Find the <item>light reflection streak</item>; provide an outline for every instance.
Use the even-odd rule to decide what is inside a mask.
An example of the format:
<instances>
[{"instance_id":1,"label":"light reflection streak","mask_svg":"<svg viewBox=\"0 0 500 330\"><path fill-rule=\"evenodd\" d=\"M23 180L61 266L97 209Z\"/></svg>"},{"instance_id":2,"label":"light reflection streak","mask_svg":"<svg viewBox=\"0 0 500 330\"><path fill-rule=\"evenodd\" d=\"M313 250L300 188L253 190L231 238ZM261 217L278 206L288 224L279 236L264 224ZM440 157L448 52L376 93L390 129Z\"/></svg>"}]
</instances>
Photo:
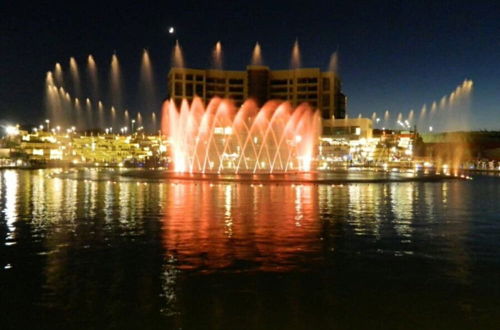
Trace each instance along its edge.
<instances>
[{"instance_id":1,"label":"light reflection streak","mask_svg":"<svg viewBox=\"0 0 500 330\"><path fill-rule=\"evenodd\" d=\"M225 232L228 237L231 237L233 232L232 229L233 223L231 210L232 208L232 185L229 184L225 186L225 190L224 192L225 196L224 201L225 199L224 207L225 205L225 224L226 228Z\"/></svg>"},{"instance_id":2,"label":"light reflection streak","mask_svg":"<svg viewBox=\"0 0 500 330\"><path fill-rule=\"evenodd\" d=\"M12 233L14 230L14 224L17 220L18 215L17 211L18 183L18 175L17 171L13 170L7 170L3 172L3 182L5 189L5 205L3 211L7 225L8 230Z\"/></svg>"}]
</instances>

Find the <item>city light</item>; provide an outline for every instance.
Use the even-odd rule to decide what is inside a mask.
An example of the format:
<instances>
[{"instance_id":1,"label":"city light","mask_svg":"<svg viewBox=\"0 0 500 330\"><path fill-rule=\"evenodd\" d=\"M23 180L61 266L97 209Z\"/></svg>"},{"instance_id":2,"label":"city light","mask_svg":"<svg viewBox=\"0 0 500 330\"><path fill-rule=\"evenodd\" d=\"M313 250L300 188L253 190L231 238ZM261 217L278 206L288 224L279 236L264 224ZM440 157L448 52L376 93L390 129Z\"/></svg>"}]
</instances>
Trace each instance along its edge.
<instances>
[{"instance_id":1,"label":"city light","mask_svg":"<svg viewBox=\"0 0 500 330\"><path fill-rule=\"evenodd\" d=\"M19 130L17 126L14 126L10 125L5 127L5 133L8 135L17 135L19 134Z\"/></svg>"}]
</instances>

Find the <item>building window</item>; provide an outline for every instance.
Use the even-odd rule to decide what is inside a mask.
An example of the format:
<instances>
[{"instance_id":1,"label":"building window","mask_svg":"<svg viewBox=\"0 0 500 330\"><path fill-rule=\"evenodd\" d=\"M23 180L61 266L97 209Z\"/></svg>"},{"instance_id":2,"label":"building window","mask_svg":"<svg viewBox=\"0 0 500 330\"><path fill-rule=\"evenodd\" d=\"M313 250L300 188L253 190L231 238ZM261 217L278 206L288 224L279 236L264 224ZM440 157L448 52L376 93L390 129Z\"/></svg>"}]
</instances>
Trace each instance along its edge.
<instances>
[{"instance_id":1,"label":"building window","mask_svg":"<svg viewBox=\"0 0 500 330\"><path fill-rule=\"evenodd\" d=\"M193 75L191 74L187 74L186 76L186 80L193 80Z\"/></svg>"},{"instance_id":2,"label":"building window","mask_svg":"<svg viewBox=\"0 0 500 330\"><path fill-rule=\"evenodd\" d=\"M232 92L243 92L243 87L235 87L231 86L230 88L229 86L229 91Z\"/></svg>"},{"instance_id":3,"label":"building window","mask_svg":"<svg viewBox=\"0 0 500 330\"><path fill-rule=\"evenodd\" d=\"M229 83L232 84L243 84L243 79L229 79Z\"/></svg>"},{"instance_id":4,"label":"building window","mask_svg":"<svg viewBox=\"0 0 500 330\"><path fill-rule=\"evenodd\" d=\"M174 91L174 95L182 95L183 91L182 90L182 84L180 82L176 82L175 85Z\"/></svg>"},{"instance_id":5,"label":"building window","mask_svg":"<svg viewBox=\"0 0 500 330\"><path fill-rule=\"evenodd\" d=\"M328 94L323 94L322 99L322 104L325 108L326 107L330 105L330 95Z\"/></svg>"},{"instance_id":6,"label":"building window","mask_svg":"<svg viewBox=\"0 0 500 330\"><path fill-rule=\"evenodd\" d=\"M285 85L287 84L287 80L285 79L283 80L271 80L271 85Z\"/></svg>"},{"instance_id":7,"label":"building window","mask_svg":"<svg viewBox=\"0 0 500 330\"><path fill-rule=\"evenodd\" d=\"M323 78L323 90L325 90L325 91L330 89L330 79L328 78Z\"/></svg>"},{"instance_id":8,"label":"building window","mask_svg":"<svg viewBox=\"0 0 500 330\"><path fill-rule=\"evenodd\" d=\"M183 79L183 75L181 74L177 74L179 73L175 74L175 79L178 80L182 80Z\"/></svg>"},{"instance_id":9,"label":"building window","mask_svg":"<svg viewBox=\"0 0 500 330\"><path fill-rule=\"evenodd\" d=\"M271 92L278 93L286 93L288 89L285 87L275 87L271 89Z\"/></svg>"},{"instance_id":10,"label":"building window","mask_svg":"<svg viewBox=\"0 0 500 330\"><path fill-rule=\"evenodd\" d=\"M226 80L223 78L218 78L220 79L216 79L216 83L223 84L225 84Z\"/></svg>"},{"instance_id":11,"label":"building window","mask_svg":"<svg viewBox=\"0 0 500 330\"><path fill-rule=\"evenodd\" d=\"M196 75L196 81L203 81L203 76L199 75Z\"/></svg>"},{"instance_id":12,"label":"building window","mask_svg":"<svg viewBox=\"0 0 500 330\"><path fill-rule=\"evenodd\" d=\"M199 96L203 96L203 86L204 85L198 84L196 86L196 94Z\"/></svg>"},{"instance_id":13,"label":"building window","mask_svg":"<svg viewBox=\"0 0 500 330\"><path fill-rule=\"evenodd\" d=\"M186 96L193 96L193 84L186 84Z\"/></svg>"}]
</instances>

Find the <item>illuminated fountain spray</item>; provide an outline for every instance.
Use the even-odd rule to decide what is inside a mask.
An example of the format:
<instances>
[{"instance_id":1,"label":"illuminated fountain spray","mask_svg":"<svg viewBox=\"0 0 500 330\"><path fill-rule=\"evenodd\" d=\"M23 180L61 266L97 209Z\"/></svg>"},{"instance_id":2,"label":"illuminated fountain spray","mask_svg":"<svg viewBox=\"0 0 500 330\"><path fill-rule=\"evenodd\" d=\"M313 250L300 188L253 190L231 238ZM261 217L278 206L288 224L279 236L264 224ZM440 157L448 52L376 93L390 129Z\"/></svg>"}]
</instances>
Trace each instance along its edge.
<instances>
[{"instance_id":1,"label":"illuminated fountain spray","mask_svg":"<svg viewBox=\"0 0 500 330\"><path fill-rule=\"evenodd\" d=\"M297 39L294 43L292 50L292 53L290 65L291 69L297 69L301 67L301 62L300 49L299 44Z\"/></svg>"},{"instance_id":2,"label":"illuminated fountain spray","mask_svg":"<svg viewBox=\"0 0 500 330\"><path fill-rule=\"evenodd\" d=\"M334 73L334 74L338 74L339 70L339 60L338 51L336 51L331 55L328 69L328 71Z\"/></svg>"},{"instance_id":3,"label":"illuminated fountain spray","mask_svg":"<svg viewBox=\"0 0 500 330\"><path fill-rule=\"evenodd\" d=\"M122 85L120 67L117 55L113 54L111 62L110 81L111 99L111 103L119 108L122 108Z\"/></svg>"},{"instance_id":4,"label":"illuminated fountain spray","mask_svg":"<svg viewBox=\"0 0 500 330\"><path fill-rule=\"evenodd\" d=\"M167 136L169 153L176 172L219 173L223 172L240 173L267 173L301 171L310 171L313 167L314 150L321 131L320 111L314 111L304 103L295 109L287 102L268 101L260 110L254 101L248 100L237 110L230 100L213 98L205 108L200 98L195 98L191 105L184 99L179 110L173 102L165 101L162 110L162 133Z\"/></svg>"},{"instance_id":5,"label":"illuminated fountain spray","mask_svg":"<svg viewBox=\"0 0 500 330\"><path fill-rule=\"evenodd\" d=\"M86 122L87 127L89 127L92 125L93 119L92 106L91 102L89 98L86 98L85 104Z\"/></svg>"},{"instance_id":6,"label":"illuminated fountain spray","mask_svg":"<svg viewBox=\"0 0 500 330\"><path fill-rule=\"evenodd\" d=\"M107 126L106 125L104 110L104 106L102 102L100 100L98 103L98 114L99 122L101 125L101 127Z\"/></svg>"},{"instance_id":7,"label":"illuminated fountain spray","mask_svg":"<svg viewBox=\"0 0 500 330\"><path fill-rule=\"evenodd\" d=\"M157 132L157 121L156 114L157 113L153 112L152 111L151 118L152 131L155 133Z\"/></svg>"},{"instance_id":8,"label":"illuminated fountain spray","mask_svg":"<svg viewBox=\"0 0 500 330\"><path fill-rule=\"evenodd\" d=\"M70 67L70 71L73 89L73 92L76 97L81 97L82 95L80 80L80 77L77 63L74 57L71 57L69 63Z\"/></svg>"},{"instance_id":9,"label":"illuminated fountain spray","mask_svg":"<svg viewBox=\"0 0 500 330\"><path fill-rule=\"evenodd\" d=\"M263 65L262 54L262 52L260 44L257 42L255 45L255 46L252 53L251 65Z\"/></svg>"},{"instance_id":10,"label":"illuminated fountain spray","mask_svg":"<svg viewBox=\"0 0 500 330\"><path fill-rule=\"evenodd\" d=\"M54 72L55 80L54 80L56 85L62 87L64 84L63 74L62 67L60 63L56 63L55 65Z\"/></svg>"},{"instance_id":11,"label":"illuminated fountain spray","mask_svg":"<svg viewBox=\"0 0 500 330\"><path fill-rule=\"evenodd\" d=\"M150 60L149 52L144 48L142 56L140 72L139 89L141 104L141 109L149 113L159 108L160 104L157 100L154 78L151 59ZM151 122L151 127L150 131L156 132L156 124Z\"/></svg>"},{"instance_id":12,"label":"illuminated fountain spray","mask_svg":"<svg viewBox=\"0 0 500 330\"><path fill-rule=\"evenodd\" d=\"M179 40L177 40L173 50L172 59L172 67L179 68L183 68L185 67L184 58L183 54L182 49L178 41Z\"/></svg>"},{"instance_id":13,"label":"illuminated fountain spray","mask_svg":"<svg viewBox=\"0 0 500 330\"><path fill-rule=\"evenodd\" d=\"M90 89L91 91L91 95L94 100L98 100L99 98L99 84L98 80L97 69L95 61L92 55L89 55L87 59L87 71L88 79L90 83L91 87Z\"/></svg>"},{"instance_id":14,"label":"illuminated fountain spray","mask_svg":"<svg viewBox=\"0 0 500 330\"><path fill-rule=\"evenodd\" d=\"M213 68L218 70L222 70L223 66L223 59L222 46L220 41L219 40L216 44L212 53L212 62Z\"/></svg>"}]
</instances>

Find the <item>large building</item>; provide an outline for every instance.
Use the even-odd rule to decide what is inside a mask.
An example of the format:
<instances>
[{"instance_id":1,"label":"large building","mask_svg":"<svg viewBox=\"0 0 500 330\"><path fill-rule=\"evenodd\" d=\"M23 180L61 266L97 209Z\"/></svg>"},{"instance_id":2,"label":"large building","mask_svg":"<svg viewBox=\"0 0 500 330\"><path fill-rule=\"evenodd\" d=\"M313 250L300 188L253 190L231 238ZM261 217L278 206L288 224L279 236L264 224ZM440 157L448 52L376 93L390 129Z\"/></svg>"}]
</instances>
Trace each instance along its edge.
<instances>
[{"instance_id":1,"label":"large building","mask_svg":"<svg viewBox=\"0 0 500 330\"><path fill-rule=\"evenodd\" d=\"M270 70L268 66L252 65L245 71L207 70L183 68L171 68L168 77L168 87L169 97L179 104L182 99L192 100L194 96L199 96L206 102L215 96L233 99L238 107L248 98L255 99L260 106L270 99L288 100L294 107L306 101L314 108L321 109L322 119L345 118L346 112L346 97L341 91L341 82L338 76L331 72L323 72L318 68L307 68L288 70Z\"/></svg>"}]
</instances>

